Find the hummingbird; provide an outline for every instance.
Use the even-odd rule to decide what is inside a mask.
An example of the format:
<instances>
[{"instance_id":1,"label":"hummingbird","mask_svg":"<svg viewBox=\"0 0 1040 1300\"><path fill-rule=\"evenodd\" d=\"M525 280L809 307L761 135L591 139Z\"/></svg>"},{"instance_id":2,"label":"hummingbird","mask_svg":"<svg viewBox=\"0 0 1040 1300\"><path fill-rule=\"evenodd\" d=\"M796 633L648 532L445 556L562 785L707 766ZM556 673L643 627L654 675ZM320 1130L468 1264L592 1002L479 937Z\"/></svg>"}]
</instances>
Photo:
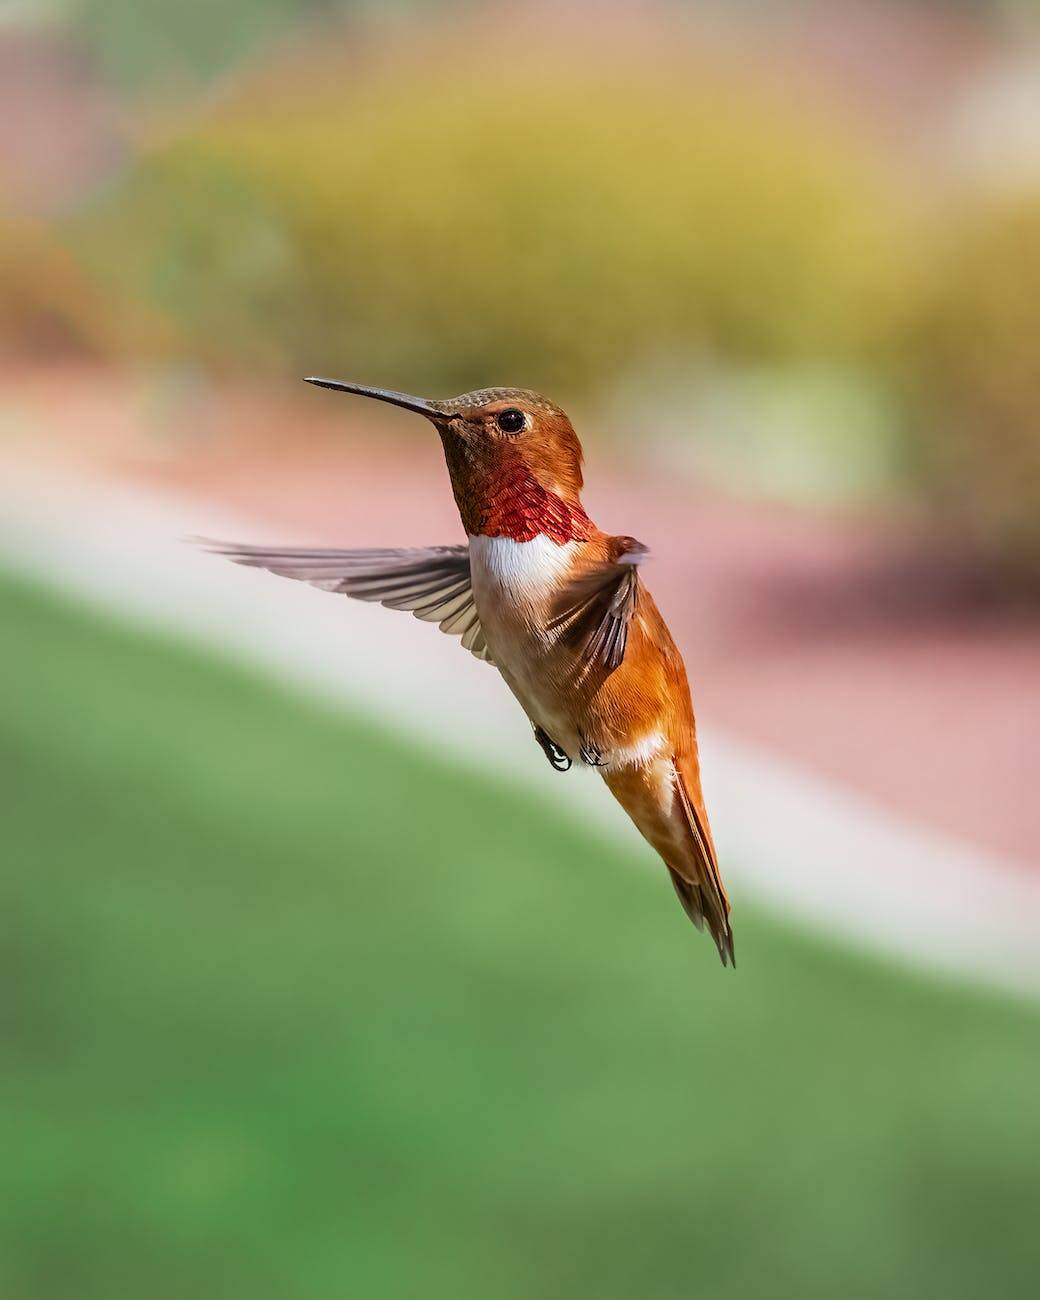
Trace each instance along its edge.
<instances>
[{"instance_id":1,"label":"hummingbird","mask_svg":"<svg viewBox=\"0 0 1040 1300\"><path fill-rule=\"evenodd\" d=\"M583 450L565 411L533 390L491 387L441 401L327 378L309 377L307 383L392 404L431 420L440 437L467 543L419 548L336 549L205 543L233 561L330 591L406 611L456 637L477 658L494 666L524 711L551 767L566 772L575 760L594 769L665 864L682 908L698 929L708 928L724 965L735 963L728 897L723 884L702 794L694 716L684 661L640 574L649 550L632 536L606 534L594 524L581 504Z\"/></svg>"}]
</instances>

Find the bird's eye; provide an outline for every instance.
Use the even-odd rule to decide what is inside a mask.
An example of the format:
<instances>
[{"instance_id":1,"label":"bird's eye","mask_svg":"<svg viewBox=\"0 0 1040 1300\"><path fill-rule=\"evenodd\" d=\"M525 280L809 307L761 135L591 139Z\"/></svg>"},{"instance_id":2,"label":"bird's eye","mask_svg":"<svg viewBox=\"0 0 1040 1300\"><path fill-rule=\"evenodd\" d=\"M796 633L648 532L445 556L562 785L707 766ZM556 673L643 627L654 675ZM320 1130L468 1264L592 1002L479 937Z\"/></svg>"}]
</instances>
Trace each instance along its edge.
<instances>
[{"instance_id":1,"label":"bird's eye","mask_svg":"<svg viewBox=\"0 0 1040 1300\"><path fill-rule=\"evenodd\" d=\"M517 434L524 428L526 421L523 411L516 408L508 408L498 413L495 419L500 430L508 434Z\"/></svg>"}]
</instances>

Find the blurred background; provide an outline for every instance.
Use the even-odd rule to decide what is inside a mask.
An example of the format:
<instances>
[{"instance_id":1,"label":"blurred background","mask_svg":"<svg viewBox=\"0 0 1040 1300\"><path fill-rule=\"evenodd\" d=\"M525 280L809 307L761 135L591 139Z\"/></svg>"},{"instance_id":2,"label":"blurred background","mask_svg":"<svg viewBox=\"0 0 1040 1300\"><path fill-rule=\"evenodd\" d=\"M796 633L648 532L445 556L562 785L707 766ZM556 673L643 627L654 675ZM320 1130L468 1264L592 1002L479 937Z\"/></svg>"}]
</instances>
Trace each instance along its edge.
<instances>
[{"instance_id":1,"label":"blurred background","mask_svg":"<svg viewBox=\"0 0 1040 1300\"><path fill-rule=\"evenodd\" d=\"M5 0L0 22L0 785L5 867L0 876L0 1293L6 1297L567 1297L1032 1295L1037 1276L1040 869L1040 21L1034 0L659 0L655 4L334 0ZM635 533L655 552L652 584L685 652L707 746L707 790L737 907L738 971L723 975L599 790L569 806L490 673L409 620L376 610L385 632L327 598L236 571L217 579L173 539L182 531L375 546L461 539L438 446L422 421L300 385L315 372L437 396L498 384L538 388L568 408L587 448L588 510L606 530ZM334 690L290 667L315 651L343 666Z\"/></svg>"}]
</instances>

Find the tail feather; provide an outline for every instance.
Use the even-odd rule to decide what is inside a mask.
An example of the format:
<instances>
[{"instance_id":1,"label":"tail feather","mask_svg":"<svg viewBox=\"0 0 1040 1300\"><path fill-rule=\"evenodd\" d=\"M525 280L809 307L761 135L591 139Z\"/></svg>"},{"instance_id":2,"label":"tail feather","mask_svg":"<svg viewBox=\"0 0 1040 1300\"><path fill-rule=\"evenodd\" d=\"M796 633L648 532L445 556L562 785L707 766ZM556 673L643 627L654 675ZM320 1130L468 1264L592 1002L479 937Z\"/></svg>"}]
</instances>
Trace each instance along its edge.
<instances>
[{"instance_id":1,"label":"tail feather","mask_svg":"<svg viewBox=\"0 0 1040 1300\"><path fill-rule=\"evenodd\" d=\"M718 950L723 966L735 966L734 939L727 915L718 912L705 897L703 889L687 880L669 866L670 877L677 896L686 914L698 930L703 931L706 923Z\"/></svg>"},{"instance_id":2,"label":"tail feather","mask_svg":"<svg viewBox=\"0 0 1040 1300\"><path fill-rule=\"evenodd\" d=\"M720 873L716 854L700 792L696 767L689 771L689 765L677 758L675 762L675 787L677 799L688 827L691 861L681 863L667 862L674 888L686 913L699 929L706 923L718 950L723 965L735 966L734 940L729 920L729 901Z\"/></svg>"},{"instance_id":3,"label":"tail feather","mask_svg":"<svg viewBox=\"0 0 1040 1300\"><path fill-rule=\"evenodd\" d=\"M707 928L717 946L723 965L734 965L734 942L729 920L729 903L721 877L701 793L696 752L669 756L663 752L643 765L603 770L604 780L647 840L661 856L669 870L675 891L688 917L698 929Z\"/></svg>"}]
</instances>

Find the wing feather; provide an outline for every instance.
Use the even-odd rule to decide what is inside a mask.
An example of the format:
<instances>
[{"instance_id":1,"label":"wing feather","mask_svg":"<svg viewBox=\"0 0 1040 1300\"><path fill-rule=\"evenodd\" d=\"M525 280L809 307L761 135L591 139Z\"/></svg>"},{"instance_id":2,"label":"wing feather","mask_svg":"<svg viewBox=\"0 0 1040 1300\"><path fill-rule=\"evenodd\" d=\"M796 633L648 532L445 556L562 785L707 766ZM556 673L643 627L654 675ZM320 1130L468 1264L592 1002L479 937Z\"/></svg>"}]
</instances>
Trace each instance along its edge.
<instances>
[{"instance_id":1,"label":"wing feather","mask_svg":"<svg viewBox=\"0 0 1040 1300\"><path fill-rule=\"evenodd\" d=\"M570 640L575 652L579 675L598 670L610 675L623 661L627 645L629 628L637 606L640 588L637 566L648 554L647 548L630 536L611 538L611 556L568 584L561 594L552 626Z\"/></svg>"},{"instance_id":2,"label":"wing feather","mask_svg":"<svg viewBox=\"0 0 1040 1300\"><path fill-rule=\"evenodd\" d=\"M196 539L206 549L241 565L263 569L277 575L307 583L319 589L409 612L421 620L435 622L448 634L461 636L463 646L481 660L492 662L473 597L468 546L443 546L409 549L400 548L336 549L297 547L269 547Z\"/></svg>"}]
</instances>

